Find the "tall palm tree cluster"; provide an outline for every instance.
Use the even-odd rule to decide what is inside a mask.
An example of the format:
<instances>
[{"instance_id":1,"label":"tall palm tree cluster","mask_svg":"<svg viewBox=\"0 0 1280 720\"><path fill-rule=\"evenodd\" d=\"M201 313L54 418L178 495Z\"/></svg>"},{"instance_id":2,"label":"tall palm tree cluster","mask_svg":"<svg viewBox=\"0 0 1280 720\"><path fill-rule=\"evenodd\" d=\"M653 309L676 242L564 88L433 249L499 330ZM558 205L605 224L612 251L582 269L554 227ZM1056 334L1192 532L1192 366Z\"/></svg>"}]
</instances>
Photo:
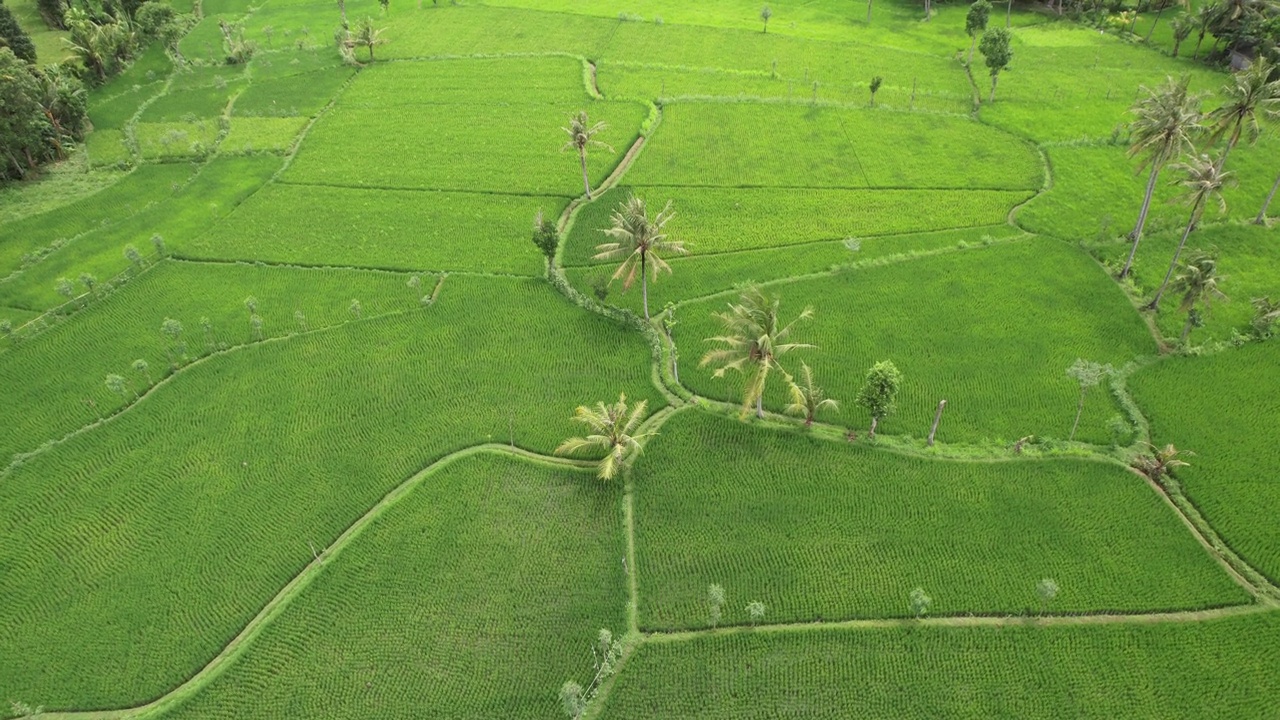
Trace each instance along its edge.
<instances>
[{"instance_id":1,"label":"tall palm tree cluster","mask_svg":"<svg viewBox=\"0 0 1280 720\"><path fill-rule=\"evenodd\" d=\"M1161 299L1171 282L1183 295L1180 310L1189 316L1181 338L1185 341L1201 307L1207 310L1213 299L1226 299L1217 286L1222 278L1216 275L1217 264L1210 254L1198 252L1183 265L1181 273L1174 277L1187 242L1202 220L1206 208L1213 203L1221 214L1227 209L1221 191L1237 182L1232 172L1225 169L1229 155L1242 141L1251 146L1260 137L1263 121L1280 121L1280 80L1276 66L1261 57L1248 68L1236 73L1221 91L1221 105L1206 113L1201 110L1205 94L1189 92L1189 77L1168 81L1157 89L1143 88L1143 95L1134 106L1129 155L1140 157L1139 171L1149 170L1145 193L1135 226L1129 236L1133 244L1119 276L1128 278L1143 234L1158 177L1167 166L1178 172L1184 192L1181 199L1190 209L1187 223L1163 279L1146 309L1157 310ZM1278 176L1254 221L1264 224L1268 207L1280 184ZM1222 147L1216 156L1203 151L1221 143Z\"/></svg>"}]
</instances>

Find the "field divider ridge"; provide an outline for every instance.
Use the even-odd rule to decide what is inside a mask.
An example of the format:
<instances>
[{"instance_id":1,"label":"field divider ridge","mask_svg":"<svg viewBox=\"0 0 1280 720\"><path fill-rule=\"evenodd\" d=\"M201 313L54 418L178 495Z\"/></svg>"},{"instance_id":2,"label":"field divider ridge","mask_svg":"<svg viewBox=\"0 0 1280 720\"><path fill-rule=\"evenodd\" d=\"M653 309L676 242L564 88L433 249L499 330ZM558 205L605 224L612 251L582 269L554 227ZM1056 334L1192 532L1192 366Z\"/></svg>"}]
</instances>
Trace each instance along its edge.
<instances>
[{"instance_id":1,"label":"field divider ridge","mask_svg":"<svg viewBox=\"0 0 1280 720\"><path fill-rule=\"evenodd\" d=\"M402 481L353 522L330 544L314 554L313 559L278 592L213 659L183 683L164 695L144 705L114 710L68 711L47 711L40 716L48 720L122 720L155 717L182 704L202 690L245 652L252 642L325 568L375 520L437 472L457 461L484 453L505 454L524 461L560 469L587 472L595 470L596 461L549 456L506 444L487 442L463 448L444 455Z\"/></svg>"}]
</instances>

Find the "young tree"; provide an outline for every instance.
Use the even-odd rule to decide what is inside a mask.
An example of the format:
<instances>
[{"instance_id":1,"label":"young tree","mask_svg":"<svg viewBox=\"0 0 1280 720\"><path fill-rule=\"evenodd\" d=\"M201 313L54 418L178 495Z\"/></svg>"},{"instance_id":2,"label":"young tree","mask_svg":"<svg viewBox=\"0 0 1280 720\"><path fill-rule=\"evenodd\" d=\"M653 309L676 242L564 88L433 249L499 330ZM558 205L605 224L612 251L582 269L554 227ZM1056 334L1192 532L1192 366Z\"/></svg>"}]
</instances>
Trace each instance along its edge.
<instances>
[{"instance_id":1,"label":"young tree","mask_svg":"<svg viewBox=\"0 0 1280 720\"><path fill-rule=\"evenodd\" d=\"M1041 614L1056 597L1059 591L1059 585L1051 578L1043 578L1037 585L1036 591L1041 601Z\"/></svg>"},{"instance_id":2,"label":"young tree","mask_svg":"<svg viewBox=\"0 0 1280 720\"><path fill-rule=\"evenodd\" d=\"M722 616L722 609L725 602L725 592L723 587L718 584L711 584L708 589L708 596L709 618L711 626L715 629Z\"/></svg>"},{"instance_id":3,"label":"young tree","mask_svg":"<svg viewBox=\"0 0 1280 720\"><path fill-rule=\"evenodd\" d=\"M726 335L709 338L708 342L722 344L721 348L707 351L698 366L719 365L712 376L720 378L730 369L748 375L744 395L742 411L744 416L754 402L757 417L763 418L763 396L769 375L774 369L787 374L780 364L780 358L794 349L815 347L809 344L787 342L796 323L813 317L813 308L807 308L790 323L780 328L779 316L780 299L768 295L754 284L741 293L738 304L729 303L729 312L712 314L723 326Z\"/></svg>"},{"instance_id":4,"label":"young tree","mask_svg":"<svg viewBox=\"0 0 1280 720\"><path fill-rule=\"evenodd\" d=\"M79 280L85 287L89 295L95 294L97 283L97 277L88 272L84 272L79 275Z\"/></svg>"},{"instance_id":5,"label":"young tree","mask_svg":"<svg viewBox=\"0 0 1280 720\"><path fill-rule=\"evenodd\" d=\"M768 23L773 14L768 5L764 5L760 12L760 17L763 22L763 32L767 34L767 29Z\"/></svg>"},{"instance_id":6,"label":"young tree","mask_svg":"<svg viewBox=\"0 0 1280 720\"><path fill-rule=\"evenodd\" d=\"M766 613L766 606L758 599L747 604L746 609L752 626L755 627L764 617Z\"/></svg>"},{"instance_id":7,"label":"young tree","mask_svg":"<svg viewBox=\"0 0 1280 720\"><path fill-rule=\"evenodd\" d=\"M1187 259L1182 270L1174 279L1171 285L1173 292L1181 294L1181 299L1178 310L1185 313L1187 318L1180 337L1180 342L1185 344L1193 326L1198 325L1203 315L1197 306L1203 307L1206 314L1214 300L1227 300L1226 296L1219 290L1218 283L1226 278L1218 275L1216 258L1211 253L1195 252Z\"/></svg>"},{"instance_id":8,"label":"young tree","mask_svg":"<svg viewBox=\"0 0 1280 720\"><path fill-rule=\"evenodd\" d=\"M881 76L874 76L869 83L870 97L870 106L875 107L875 96L882 84L883 80Z\"/></svg>"},{"instance_id":9,"label":"young tree","mask_svg":"<svg viewBox=\"0 0 1280 720\"><path fill-rule=\"evenodd\" d=\"M1187 191L1181 198L1184 203L1190 204L1192 208L1189 219L1163 281L1150 303L1145 308L1154 310L1158 309L1158 305L1177 265L1178 260L1190 234L1197 226L1201 218L1206 204L1211 200L1216 200L1220 212L1226 212L1226 204L1221 194L1222 189L1234 181L1233 173L1221 171L1218 163L1211 159L1208 155L1190 156L1185 163L1173 166L1186 174L1181 184Z\"/></svg>"},{"instance_id":10,"label":"young tree","mask_svg":"<svg viewBox=\"0 0 1280 720\"><path fill-rule=\"evenodd\" d=\"M609 406L599 401L594 409L583 406L576 408L573 420L583 423L591 432L585 437L573 437L564 442L553 451L558 455L569 455L584 449L592 451L604 451L605 455L599 462L597 476L603 480L611 480L622 466L627 453L641 450L641 442L656 433L635 434L637 428L643 419L647 406L647 401L638 402L629 412L625 394L620 394L618 402Z\"/></svg>"},{"instance_id":11,"label":"young tree","mask_svg":"<svg viewBox=\"0 0 1280 720\"><path fill-rule=\"evenodd\" d=\"M674 340L673 332L678 323L675 317L675 311L676 307L674 303L669 302L664 306L664 310L661 316L661 322L662 328L667 338L671 360L672 375L675 382L679 384L678 365L679 350Z\"/></svg>"},{"instance_id":12,"label":"young tree","mask_svg":"<svg viewBox=\"0 0 1280 720\"><path fill-rule=\"evenodd\" d=\"M362 318L362 305L358 299L353 299L349 306L349 310L357 321Z\"/></svg>"},{"instance_id":13,"label":"young tree","mask_svg":"<svg viewBox=\"0 0 1280 720\"><path fill-rule=\"evenodd\" d=\"M1113 371L1111 366L1088 361L1078 358L1066 371L1067 376L1076 380L1080 388L1077 410L1068 441L1073 441L1079 424L1088 390L1100 384Z\"/></svg>"},{"instance_id":14,"label":"young tree","mask_svg":"<svg viewBox=\"0 0 1280 720\"><path fill-rule=\"evenodd\" d=\"M1260 56L1246 69L1233 74L1232 82L1222 88L1223 104L1206 115L1211 129L1210 142L1216 142L1226 136L1226 143L1217 165L1221 171L1229 154L1243 137L1250 146L1256 142L1261 132L1260 118L1280 118L1280 79L1270 80L1275 67L1265 56Z\"/></svg>"},{"instance_id":15,"label":"young tree","mask_svg":"<svg viewBox=\"0 0 1280 720\"><path fill-rule=\"evenodd\" d=\"M117 374L108 374L105 379L105 385L110 391L120 395L122 399L127 399L126 391L127 387L124 378Z\"/></svg>"},{"instance_id":16,"label":"young tree","mask_svg":"<svg viewBox=\"0 0 1280 720\"><path fill-rule=\"evenodd\" d=\"M534 218L532 241L547 261L548 278L551 272L555 254L559 244L559 234L555 222L545 217L541 209Z\"/></svg>"},{"instance_id":17,"label":"young tree","mask_svg":"<svg viewBox=\"0 0 1280 720\"><path fill-rule=\"evenodd\" d=\"M137 359L132 364L133 369L144 377L148 386L153 384L149 369L149 365L145 359Z\"/></svg>"},{"instance_id":18,"label":"young tree","mask_svg":"<svg viewBox=\"0 0 1280 720\"><path fill-rule=\"evenodd\" d=\"M167 257L167 251L165 243L162 236L158 234L154 234L151 238L153 248L158 258L163 258Z\"/></svg>"},{"instance_id":19,"label":"young tree","mask_svg":"<svg viewBox=\"0 0 1280 720\"><path fill-rule=\"evenodd\" d=\"M793 378L788 378L791 403L784 409L787 414L803 417L805 421L805 427L811 427L818 412L827 408L838 411L838 404L836 400L826 397L824 391L814 383L811 368L806 364L802 362L800 371L801 383L795 382Z\"/></svg>"},{"instance_id":20,"label":"young tree","mask_svg":"<svg viewBox=\"0 0 1280 720\"><path fill-rule=\"evenodd\" d=\"M407 280L406 284L415 299L420 298L421 277L415 274L410 276Z\"/></svg>"},{"instance_id":21,"label":"young tree","mask_svg":"<svg viewBox=\"0 0 1280 720\"><path fill-rule=\"evenodd\" d=\"M989 28L983 33L979 46L979 50L982 54L991 77L991 89L989 101L993 103L999 75L1008 65L1012 61L1013 54L1011 43L1012 34L1008 28Z\"/></svg>"},{"instance_id":22,"label":"young tree","mask_svg":"<svg viewBox=\"0 0 1280 720\"><path fill-rule=\"evenodd\" d=\"M1251 304L1255 312L1251 325L1257 337L1262 338L1270 337L1275 325L1280 321L1280 300L1273 301L1270 297L1260 297L1251 299Z\"/></svg>"},{"instance_id":23,"label":"young tree","mask_svg":"<svg viewBox=\"0 0 1280 720\"><path fill-rule=\"evenodd\" d=\"M965 30L971 39L971 43L966 64L971 65L973 56L979 37L983 35L987 27L992 6L988 0L976 0L968 10L965 22Z\"/></svg>"},{"instance_id":24,"label":"young tree","mask_svg":"<svg viewBox=\"0 0 1280 720\"><path fill-rule=\"evenodd\" d=\"M1183 454L1189 455L1193 453L1178 450L1173 444L1169 444L1162 448L1157 447L1148 443L1149 452L1138 457L1134 460L1133 467L1153 481L1163 485L1174 469L1190 465L1178 457Z\"/></svg>"},{"instance_id":25,"label":"young tree","mask_svg":"<svg viewBox=\"0 0 1280 720\"><path fill-rule=\"evenodd\" d=\"M179 360L186 352L186 346L182 339L183 327L180 321L170 318L165 318L161 326L161 332L170 342L169 354L172 367L176 368Z\"/></svg>"},{"instance_id":26,"label":"young tree","mask_svg":"<svg viewBox=\"0 0 1280 720\"><path fill-rule=\"evenodd\" d=\"M124 256L131 264L135 270L139 270L142 268L144 261L136 247L131 244L125 247L124 252Z\"/></svg>"},{"instance_id":27,"label":"young tree","mask_svg":"<svg viewBox=\"0 0 1280 720\"><path fill-rule=\"evenodd\" d=\"M55 282L55 288L58 294L61 295L69 301L73 299L76 295L74 285L70 280L64 277L60 277Z\"/></svg>"},{"instance_id":28,"label":"young tree","mask_svg":"<svg viewBox=\"0 0 1280 720\"><path fill-rule=\"evenodd\" d=\"M373 19L368 16L358 21L351 39L356 47L366 47L369 52L369 62L374 62L375 47L386 44L386 40L382 36L384 30L375 27Z\"/></svg>"},{"instance_id":29,"label":"young tree","mask_svg":"<svg viewBox=\"0 0 1280 720\"><path fill-rule=\"evenodd\" d=\"M308 326L306 318L304 314L301 310L295 310L294 316L295 322L298 326L300 332L307 332Z\"/></svg>"},{"instance_id":30,"label":"young tree","mask_svg":"<svg viewBox=\"0 0 1280 720\"><path fill-rule=\"evenodd\" d=\"M1174 43L1172 54L1174 58L1178 57L1181 45L1189 36L1195 28L1195 20L1185 12L1180 14L1172 21L1171 26L1173 35Z\"/></svg>"},{"instance_id":31,"label":"young tree","mask_svg":"<svg viewBox=\"0 0 1280 720\"><path fill-rule=\"evenodd\" d=\"M927 614L932 603L932 600L921 587L916 587L909 593L909 603L911 611L916 619L920 619Z\"/></svg>"},{"instance_id":32,"label":"young tree","mask_svg":"<svg viewBox=\"0 0 1280 720\"><path fill-rule=\"evenodd\" d=\"M623 645L613 638L612 633L606 629L600 629L596 644L591 650L595 667L595 674L586 688L571 680L563 684L559 692L562 709L571 720L579 720L586 712L590 703L597 695L601 684L616 672L623 655Z\"/></svg>"},{"instance_id":33,"label":"young tree","mask_svg":"<svg viewBox=\"0 0 1280 720\"><path fill-rule=\"evenodd\" d=\"M582 110L571 116L569 125L561 128L570 138L560 150L563 152L573 148L579 154L586 199L590 200L592 196L587 167L587 151L589 147L600 147L615 153L614 148L595 137L609 127L602 121L591 124L586 110Z\"/></svg>"},{"instance_id":34,"label":"young tree","mask_svg":"<svg viewBox=\"0 0 1280 720\"><path fill-rule=\"evenodd\" d=\"M252 316L256 314L259 306L258 299L254 296L249 296L244 300L244 304L249 315Z\"/></svg>"},{"instance_id":35,"label":"young tree","mask_svg":"<svg viewBox=\"0 0 1280 720\"><path fill-rule=\"evenodd\" d=\"M1149 167L1150 171L1142 204L1134 229L1128 234L1133 244L1119 278L1128 278L1140 242L1159 175L1167 163L1175 159L1192 146L1192 138L1201 128L1202 114L1200 108L1202 95L1188 93L1189 75L1177 81L1170 78L1155 91L1144 86L1139 90L1145 94L1130 110L1137 116L1130 125L1131 143L1127 154L1131 157L1141 155L1142 159L1137 168L1138 173Z\"/></svg>"},{"instance_id":36,"label":"young tree","mask_svg":"<svg viewBox=\"0 0 1280 720\"><path fill-rule=\"evenodd\" d=\"M650 319L647 289L648 277L651 271L655 281L661 271L671 272L670 265L659 255L669 253L683 255L688 253L681 242L669 240L664 230L666 224L674 215L670 200L656 216L650 217L644 200L632 194L614 210L610 217L611 227L600 231L612 241L597 245L594 260L608 261L623 260L609 281L625 277L623 284L624 292L630 288L638 274L641 280L644 315L646 320Z\"/></svg>"},{"instance_id":37,"label":"young tree","mask_svg":"<svg viewBox=\"0 0 1280 720\"><path fill-rule=\"evenodd\" d=\"M12 320L5 318L0 320L0 334L6 338L13 339L13 334L14 332Z\"/></svg>"},{"instance_id":38,"label":"young tree","mask_svg":"<svg viewBox=\"0 0 1280 720\"><path fill-rule=\"evenodd\" d=\"M211 352L216 348L216 344L213 332L211 320L207 317L201 317L200 323L205 339L208 350Z\"/></svg>"},{"instance_id":39,"label":"young tree","mask_svg":"<svg viewBox=\"0 0 1280 720\"><path fill-rule=\"evenodd\" d=\"M262 330L263 322L262 318L256 314L252 314L249 319L250 324L255 340L260 341L263 339L263 334Z\"/></svg>"},{"instance_id":40,"label":"young tree","mask_svg":"<svg viewBox=\"0 0 1280 720\"><path fill-rule=\"evenodd\" d=\"M10 10L4 3L0 1L0 47L7 46L17 58L29 63L36 63L36 49L30 37L19 24Z\"/></svg>"},{"instance_id":41,"label":"young tree","mask_svg":"<svg viewBox=\"0 0 1280 720\"><path fill-rule=\"evenodd\" d=\"M896 396L903 377L892 361L886 360L877 363L868 371L863 385L856 399L856 404L868 410L871 416L871 423L869 433L870 438L874 440L877 426L880 421L896 410Z\"/></svg>"}]
</instances>

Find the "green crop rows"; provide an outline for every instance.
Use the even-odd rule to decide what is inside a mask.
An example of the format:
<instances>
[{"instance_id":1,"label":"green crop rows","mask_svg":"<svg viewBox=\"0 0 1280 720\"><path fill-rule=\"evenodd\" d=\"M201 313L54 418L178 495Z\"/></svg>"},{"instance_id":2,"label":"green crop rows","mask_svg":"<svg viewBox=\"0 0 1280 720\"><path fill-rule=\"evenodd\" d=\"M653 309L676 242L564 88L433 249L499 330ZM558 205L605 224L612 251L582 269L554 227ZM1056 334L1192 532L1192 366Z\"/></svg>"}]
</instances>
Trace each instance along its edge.
<instances>
[{"instance_id":1,"label":"green crop rows","mask_svg":"<svg viewBox=\"0 0 1280 720\"><path fill-rule=\"evenodd\" d=\"M1280 127L1266 122L1230 154L1225 215L1211 203L1186 249L1216 251L1223 295L1193 321L1185 344L1181 287L1146 311L1189 218L1173 167L1162 174L1130 279L1119 279L1147 176L1127 154L1134 97L1170 77L1189 76L1192 91L1216 91L1232 78L1191 55L1195 34L1172 59L1171 5L1147 44L1153 11L1140 10L1135 34L1043 8L996 4L989 26L1013 28L1012 55L994 98L981 55L967 69L966 3L892 3L771 3L767 29L761 3L659 0L503 0L417 3L177 0L184 33L173 48L157 42L85 96L91 131L0 197L0 720L40 706L60 720L191 718L565 718L556 694L568 679L594 689L597 632L609 627L626 658L579 718L1271 717L1280 685L1270 654L1280 623L1277 346L1254 316L1254 298L1280 298L1276 227L1250 223L1275 180ZM726 310L754 283L779 300L783 325L811 306L765 389L760 420L742 412L744 375L698 366ZM631 194L676 213L664 230L690 253L659 249L670 270L624 289L618 259L595 260L615 211ZM594 477L600 450L553 458L567 437L606 434L573 420L576 407L619 400L647 404L616 479ZM877 424L857 401L869 367L886 359L903 373L895 410ZM803 361L838 408L820 407L811 426L784 415ZM31 0L6 0L48 63L69 52ZM563 130L580 110L603 125L582 159ZM344 58L334 45L369 18L383 43ZM1170 443L1188 464L1161 478L1134 469ZM1080 358L1111 366L1085 394L1067 369ZM244 35L246 62L224 44L222 22ZM1228 46L1209 33L1199 58Z\"/></svg>"}]
</instances>

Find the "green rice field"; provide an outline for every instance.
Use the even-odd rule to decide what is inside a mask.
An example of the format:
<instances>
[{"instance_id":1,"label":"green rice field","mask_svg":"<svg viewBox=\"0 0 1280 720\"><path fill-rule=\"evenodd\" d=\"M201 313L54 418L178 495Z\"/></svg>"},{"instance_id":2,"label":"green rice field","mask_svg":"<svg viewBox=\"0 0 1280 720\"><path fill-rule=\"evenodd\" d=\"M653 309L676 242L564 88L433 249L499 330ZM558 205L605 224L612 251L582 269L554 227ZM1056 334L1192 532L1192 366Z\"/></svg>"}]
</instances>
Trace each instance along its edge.
<instances>
[{"instance_id":1,"label":"green rice field","mask_svg":"<svg viewBox=\"0 0 1280 720\"><path fill-rule=\"evenodd\" d=\"M1230 36L1173 37L1181 5L1096 20L1097 9L1011 2L990 8L989 39L1008 27L1010 56L995 85L966 25L969 3L795 1L525 0L312 3L301 0L154 0L174 8L171 43L139 34L136 55L84 91L85 138L65 137L65 159L0 157L28 175L0 189L0 720L547 718L1263 718L1277 715L1280 596L1276 427L1280 419L1280 203L1259 215L1280 170L1280 120L1258 109L1258 134L1231 148L1191 229L1182 154L1161 168L1141 238L1131 237L1150 176L1130 147L1143 138L1134 103L1169 78L1184 77L1204 112L1223 107ZM30 0L5 0L45 64L84 59ZM1223 138L1192 129L1194 152L1221 157Z\"/></svg>"}]
</instances>

